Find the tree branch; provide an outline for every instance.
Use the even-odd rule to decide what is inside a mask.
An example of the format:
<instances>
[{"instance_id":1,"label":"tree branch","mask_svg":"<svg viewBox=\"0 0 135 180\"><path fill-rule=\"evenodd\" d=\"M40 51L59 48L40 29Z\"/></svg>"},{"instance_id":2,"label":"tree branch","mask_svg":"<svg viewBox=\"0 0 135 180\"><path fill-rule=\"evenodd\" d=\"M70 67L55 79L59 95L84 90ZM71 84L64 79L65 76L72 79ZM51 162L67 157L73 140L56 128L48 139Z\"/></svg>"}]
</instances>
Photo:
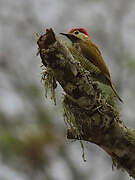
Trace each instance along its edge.
<instances>
[{"instance_id":1,"label":"tree branch","mask_svg":"<svg viewBox=\"0 0 135 180\"><path fill-rule=\"evenodd\" d=\"M47 33L39 37L38 44L41 58L44 65L52 70L53 75L62 87L66 94L63 103L66 121L69 126L67 133L67 139L74 139L83 140L94 143L98 145L103 149L110 155L112 159L114 164L119 168L126 170L129 174L131 176L135 178L135 130L127 128L121 120L118 111L105 99L101 88L99 88L98 83L94 81L90 74L84 70L82 68L80 65L73 57L66 46L63 43L55 34L51 28L45 32Z\"/></svg>"}]
</instances>

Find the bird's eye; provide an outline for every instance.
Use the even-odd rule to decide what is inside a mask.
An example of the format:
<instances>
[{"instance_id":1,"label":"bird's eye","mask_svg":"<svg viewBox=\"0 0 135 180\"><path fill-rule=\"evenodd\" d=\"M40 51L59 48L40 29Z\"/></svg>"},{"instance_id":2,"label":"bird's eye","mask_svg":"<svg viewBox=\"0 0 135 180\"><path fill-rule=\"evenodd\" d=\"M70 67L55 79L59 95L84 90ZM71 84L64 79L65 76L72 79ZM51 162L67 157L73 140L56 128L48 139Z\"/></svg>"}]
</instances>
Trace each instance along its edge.
<instances>
[{"instance_id":1,"label":"bird's eye","mask_svg":"<svg viewBox=\"0 0 135 180\"><path fill-rule=\"evenodd\" d=\"M74 32L76 35L80 33L77 31Z\"/></svg>"}]
</instances>

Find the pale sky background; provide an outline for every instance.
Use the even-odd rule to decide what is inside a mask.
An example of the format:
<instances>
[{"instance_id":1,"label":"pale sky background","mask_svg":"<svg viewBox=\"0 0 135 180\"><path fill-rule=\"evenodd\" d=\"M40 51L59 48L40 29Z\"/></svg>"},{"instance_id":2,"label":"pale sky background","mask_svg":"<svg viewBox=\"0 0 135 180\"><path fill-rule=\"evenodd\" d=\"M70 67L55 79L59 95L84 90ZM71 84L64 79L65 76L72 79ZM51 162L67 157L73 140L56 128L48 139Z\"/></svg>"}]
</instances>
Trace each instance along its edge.
<instances>
[{"instance_id":1,"label":"pale sky background","mask_svg":"<svg viewBox=\"0 0 135 180\"><path fill-rule=\"evenodd\" d=\"M115 180L130 180L131 178L125 173L116 169L112 172L112 162L108 155L94 144L86 143L85 151L86 151L87 162L84 163L81 156L81 150L79 142L74 142L72 143L66 140L66 128L63 120L61 104L62 100L62 91L61 87L58 87L57 92L57 98L58 106L54 106L51 100L45 99L43 86L40 81L41 74L40 62L40 58L35 56L37 47L33 33L35 32L44 33L46 28L52 27L57 33L70 31L69 30L74 27L83 27L87 28L93 41L98 45L111 72L113 81L119 91L120 95L124 101L124 105L120 107L123 119L126 125L135 128L135 117L134 113L135 105L135 53L134 49L135 45L135 2L132 0L81 0L25 0L1 0L0 3L0 111L9 119L14 123L17 118L23 117L25 124L23 129L16 128L15 132L21 134L25 131L29 131L30 128L35 128L36 115L34 102L43 107L49 112L50 112L55 124L60 130L66 149L65 151L69 159L68 159L76 168L76 172L82 174L85 180ZM50 147L48 154L50 162L46 171L50 174L52 180L74 180L72 170L69 166L68 161L61 157L57 154L58 148L51 149ZM30 178L26 172L16 168L10 163L3 162L3 158L0 158L0 180L29 180ZM40 92L40 96L33 99L33 104L25 94L24 89L28 87L31 84L35 84L38 88ZM44 180L44 173L36 174L35 179Z\"/></svg>"}]
</instances>

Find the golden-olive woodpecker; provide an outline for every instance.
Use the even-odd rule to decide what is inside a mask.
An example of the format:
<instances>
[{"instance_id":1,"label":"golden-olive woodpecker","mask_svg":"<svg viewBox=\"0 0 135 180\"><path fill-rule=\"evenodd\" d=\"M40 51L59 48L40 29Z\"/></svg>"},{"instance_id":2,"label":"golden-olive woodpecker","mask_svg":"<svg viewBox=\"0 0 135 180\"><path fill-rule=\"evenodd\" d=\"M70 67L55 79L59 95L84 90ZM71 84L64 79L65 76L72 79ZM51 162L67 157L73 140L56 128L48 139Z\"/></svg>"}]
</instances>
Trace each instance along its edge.
<instances>
[{"instance_id":1,"label":"golden-olive woodpecker","mask_svg":"<svg viewBox=\"0 0 135 180\"><path fill-rule=\"evenodd\" d=\"M64 35L72 41L73 46L68 49L72 52L70 53L75 53L82 52L78 54L79 60L82 66L89 71L93 70L94 71L97 73L100 80L100 81L110 86L112 89L117 98L122 102L123 102L121 98L119 96L114 86L113 85L111 78L110 73L103 59L100 51L96 45L91 41L89 34L85 28L74 28L70 30L69 33L59 33L63 35ZM90 70L89 68L90 66Z\"/></svg>"}]
</instances>

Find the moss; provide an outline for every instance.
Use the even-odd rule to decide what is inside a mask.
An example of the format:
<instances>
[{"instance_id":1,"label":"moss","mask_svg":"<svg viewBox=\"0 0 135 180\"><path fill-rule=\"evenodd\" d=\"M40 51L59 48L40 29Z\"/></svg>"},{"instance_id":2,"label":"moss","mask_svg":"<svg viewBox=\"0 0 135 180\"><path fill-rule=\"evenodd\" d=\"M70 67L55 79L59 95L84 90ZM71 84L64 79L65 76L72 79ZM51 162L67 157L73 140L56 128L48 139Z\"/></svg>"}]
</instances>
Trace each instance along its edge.
<instances>
[{"instance_id":1,"label":"moss","mask_svg":"<svg viewBox=\"0 0 135 180\"><path fill-rule=\"evenodd\" d=\"M51 70L49 68L45 68L47 69L43 71L42 74L41 80L44 81L45 92L45 96L47 99L48 93L49 89L50 90L51 96L52 101L53 99L55 106L56 104L56 97L55 90L57 86L56 81Z\"/></svg>"},{"instance_id":2,"label":"moss","mask_svg":"<svg viewBox=\"0 0 135 180\"><path fill-rule=\"evenodd\" d=\"M77 122L76 119L77 118L78 120L79 121L78 117L76 117L75 118L75 113L72 113L76 111L78 114L78 108L74 108L77 106L74 106L68 102L67 104L66 100L67 102L67 98L65 98L65 100L63 102L64 118L65 124L66 122L67 127L71 129L73 134L75 135L73 136L80 139L80 143L82 151L82 158L84 162L86 161L84 149L84 145L81 139L81 136L83 132L81 131L82 127L81 128L81 123L77 123L79 124L75 123ZM80 113L80 117L81 119L81 115Z\"/></svg>"},{"instance_id":3,"label":"moss","mask_svg":"<svg viewBox=\"0 0 135 180\"><path fill-rule=\"evenodd\" d=\"M127 129L126 137L129 142L134 146L135 144L135 129Z\"/></svg>"}]
</instances>

